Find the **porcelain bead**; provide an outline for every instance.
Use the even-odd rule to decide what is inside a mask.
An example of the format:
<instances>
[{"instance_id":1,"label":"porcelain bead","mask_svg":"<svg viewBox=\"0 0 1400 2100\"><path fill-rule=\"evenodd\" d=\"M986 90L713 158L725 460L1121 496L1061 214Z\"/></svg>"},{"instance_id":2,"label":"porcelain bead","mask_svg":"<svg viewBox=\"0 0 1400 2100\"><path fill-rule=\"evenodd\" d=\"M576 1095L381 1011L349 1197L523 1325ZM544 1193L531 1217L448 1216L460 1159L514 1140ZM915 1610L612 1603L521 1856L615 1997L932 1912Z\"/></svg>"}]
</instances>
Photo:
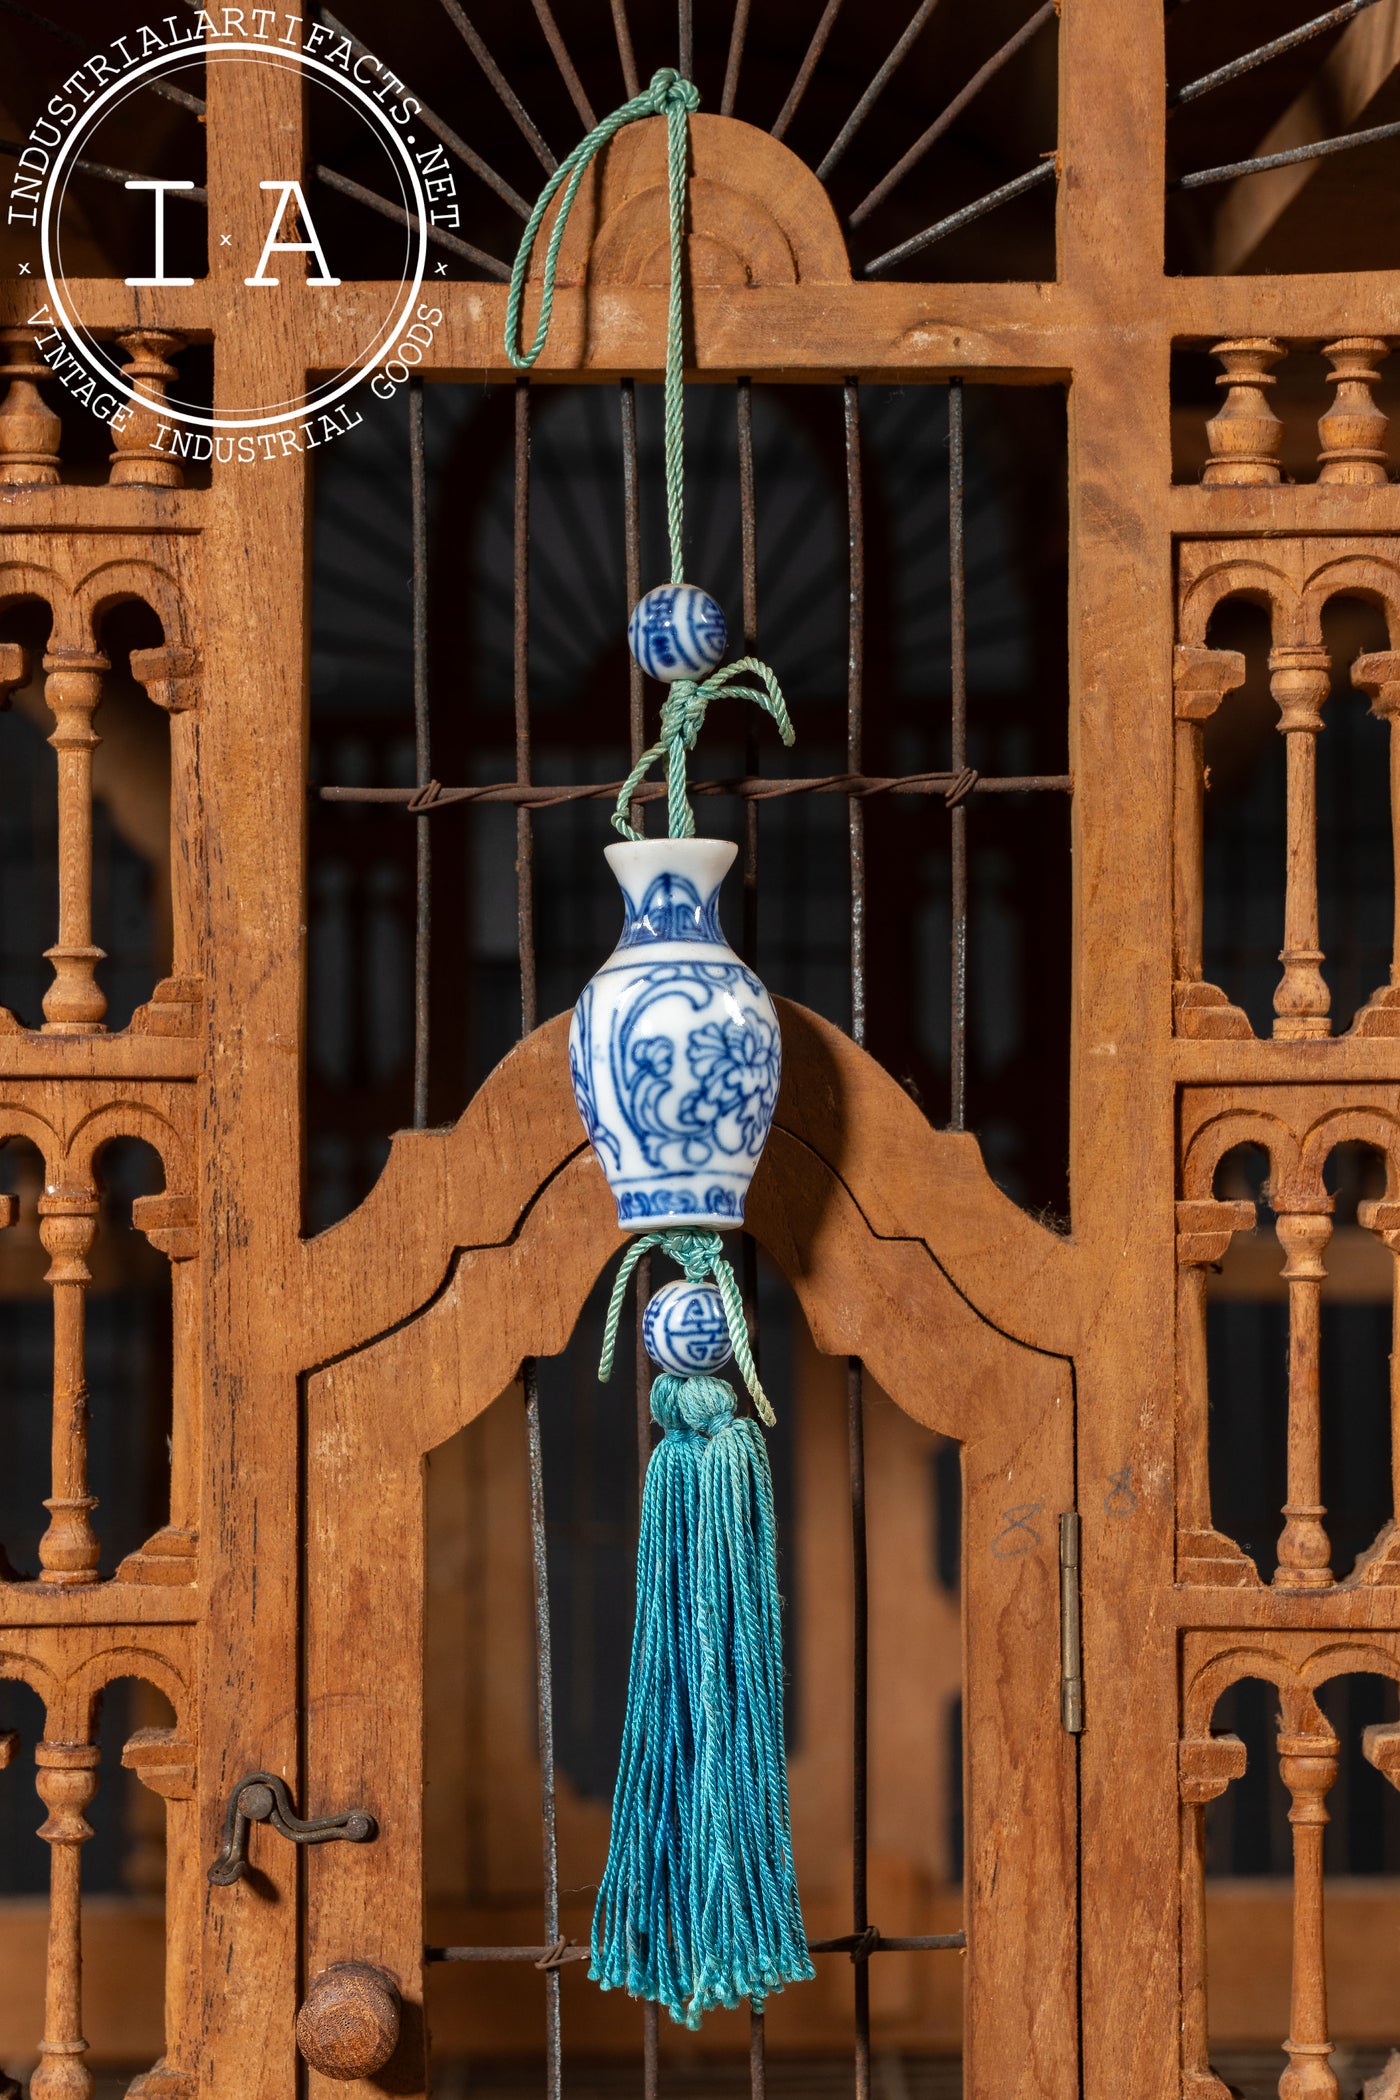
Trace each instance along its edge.
<instances>
[{"instance_id":1,"label":"porcelain bead","mask_svg":"<svg viewBox=\"0 0 1400 2100\"><path fill-rule=\"evenodd\" d=\"M720 663L727 645L727 629L722 609L708 593L695 585L663 585L647 593L633 609L628 626L629 645L636 661L645 673L667 684L682 677L699 681Z\"/></svg>"},{"instance_id":2,"label":"porcelain bead","mask_svg":"<svg viewBox=\"0 0 1400 2100\"><path fill-rule=\"evenodd\" d=\"M665 1284L648 1302L642 1320L643 1343L650 1357L662 1369L686 1377L716 1373L733 1358L726 1317L721 1295L715 1285L681 1279Z\"/></svg>"}]
</instances>

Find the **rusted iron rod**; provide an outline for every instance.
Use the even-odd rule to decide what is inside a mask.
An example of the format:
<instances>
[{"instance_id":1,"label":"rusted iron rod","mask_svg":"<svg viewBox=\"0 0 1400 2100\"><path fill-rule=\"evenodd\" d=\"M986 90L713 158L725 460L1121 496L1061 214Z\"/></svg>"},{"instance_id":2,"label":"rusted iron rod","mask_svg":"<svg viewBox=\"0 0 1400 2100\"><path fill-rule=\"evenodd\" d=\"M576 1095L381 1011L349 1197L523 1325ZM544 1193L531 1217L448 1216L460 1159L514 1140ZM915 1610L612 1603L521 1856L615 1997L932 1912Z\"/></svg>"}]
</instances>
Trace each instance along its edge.
<instances>
[{"instance_id":1,"label":"rusted iron rod","mask_svg":"<svg viewBox=\"0 0 1400 2100\"><path fill-rule=\"evenodd\" d=\"M528 142L547 173L553 173L558 163L458 0L441 0L442 6L465 41L507 110Z\"/></svg>"},{"instance_id":2,"label":"rusted iron rod","mask_svg":"<svg viewBox=\"0 0 1400 2100\"><path fill-rule=\"evenodd\" d=\"M425 1963L487 1963L504 1962L555 1966L589 1959L589 1947L571 1942L551 1945L515 1946L478 1945L474 1946L425 1946ZM811 1953L848 1953L862 1960L876 1953L903 1952L963 1951L967 1945L964 1931L918 1936L895 1936L878 1933L849 1934L807 1942Z\"/></svg>"},{"instance_id":3,"label":"rusted iron rod","mask_svg":"<svg viewBox=\"0 0 1400 2100\"><path fill-rule=\"evenodd\" d=\"M1386 124L1268 155L1197 171L1175 179L1167 184L1170 189L1186 190L1207 186L1252 173L1332 156L1360 146L1400 136L1400 121Z\"/></svg>"},{"instance_id":4,"label":"rusted iron rod","mask_svg":"<svg viewBox=\"0 0 1400 2100\"><path fill-rule=\"evenodd\" d=\"M885 794L942 794L951 807L969 793L1073 792L1073 775L984 776L969 767L960 772L936 772L887 777L851 773L797 778L750 776L689 782L690 795L732 795L744 800L765 800L812 793L835 793L864 798ZM426 789L324 785L317 792L325 802L381 804L405 808L416 814L465 802L504 803L529 808L548 808L581 802L616 800L622 781L550 787L523 782L504 782L447 788L431 781ZM637 789L635 799L642 802L665 799L665 783L649 783Z\"/></svg>"},{"instance_id":5,"label":"rusted iron rod","mask_svg":"<svg viewBox=\"0 0 1400 2100\"><path fill-rule=\"evenodd\" d=\"M969 224L1006 202L1055 177L1058 173L1056 155L1050 154L1035 167L926 229L865 265L863 274L872 275L907 259L930 245Z\"/></svg>"},{"instance_id":6,"label":"rusted iron rod","mask_svg":"<svg viewBox=\"0 0 1400 2100\"><path fill-rule=\"evenodd\" d=\"M7 13L36 27L72 48L87 51L90 47L89 38L61 26L14 0L0 0L0 7ZM192 112L202 115L207 107L203 100L162 79L147 79L139 85Z\"/></svg>"},{"instance_id":7,"label":"rusted iron rod","mask_svg":"<svg viewBox=\"0 0 1400 2100\"><path fill-rule=\"evenodd\" d=\"M779 141L783 138L799 106L843 4L843 0L827 0L827 4L819 20L791 88L772 130L772 136Z\"/></svg>"},{"instance_id":8,"label":"rusted iron rod","mask_svg":"<svg viewBox=\"0 0 1400 2100\"><path fill-rule=\"evenodd\" d=\"M1167 105L1169 111L1193 101L1275 57L1295 48L1330 29L1346 22L1365 9L1375 4L1375 0L1344 0L1344 4L1335 7L1275 39L1253 48L1234 60L1168 94Z\"/></svg>"},{"instance_id":9,"label":"rusted iron rod","mask_svg":"<svg viewBox=\"0 0 1400 2100\"><path fill-rule=\"evenodd\" d=\"M319 181L416 233L419 226L419 219L373 191L321 164L317 164L313 172ZM504 281L510 278L510 267L503 262L439 228L429 225L427 232L428 240Z\"/></svg>"},{"instance_id":10,"label":"rusted iron rod","mask_svg":"<svg viewBox=\"0 0 1400 2100\"><path fill-rule=\"evenodd\" d=\"M1041 27L1057 13L1056 0L1043 0L1043 4L972 76L889 172L849 215L852 227L863 222L946 131L993 77L1010 61ZM864 98L817 172L823 177L847 143L847 134L863 115L866 106ZM872 97L875 85L866 93Z\"/></svg>"},{"instance_id":11,"label":"rusted iron rod","mask_svg":"<svg viewBox=\"0 0 1400 2100\"><path fill-rule=\"evenodd\" d=\"M423 102L415 92L415 121L421 122L452 152L511 207L524 220L528 220L532 208L522 196ZM357 59L371 54L329 10L323 7L320 11L320 21L348 43L353 54Z\"/></svg>"}]
</instances>

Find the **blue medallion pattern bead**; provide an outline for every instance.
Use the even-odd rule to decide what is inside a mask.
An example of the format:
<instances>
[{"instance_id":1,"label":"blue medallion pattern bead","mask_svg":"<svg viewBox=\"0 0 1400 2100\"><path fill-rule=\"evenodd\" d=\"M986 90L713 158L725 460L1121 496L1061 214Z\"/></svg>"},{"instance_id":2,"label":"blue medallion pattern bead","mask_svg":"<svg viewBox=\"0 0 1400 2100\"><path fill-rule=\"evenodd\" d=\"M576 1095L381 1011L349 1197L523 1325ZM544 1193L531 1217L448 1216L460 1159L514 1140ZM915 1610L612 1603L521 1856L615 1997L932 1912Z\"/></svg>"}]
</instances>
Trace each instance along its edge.
<instances>
[{"instance_id":1,"label":"blue medallion pattern bead","mask_svg":"<svg viewBox=\"0 0 1400 2100\"><path fill-rule=\"evenodd\" d=\"M638 601L630 617L628 635L631 652L644 672L665 683L681 679L700 680L720 663L727 645L727 627L721 607L707 592L694 585L674 584L655 588Z\"/></svg>"},{"instance_id":2,"label":"blue medallion pattern bead","mask_svg":"<svg viewBox=\"0 0 1400 2100\"><path fill-rule=\"evenodd\" d=\"M733 1357L724 1304L716 1285L680 1279L664 1285L648 1302L643 1314L642 1331L644 1345L650 1357L663 1370L684 1378L718 1373Z\"/></svg>"},{"instance_id":3,"label":"blue medallion pattern bead","mask_svg":"<svg viewBox=\"0 0 1400 2100\"><path fill-rule=\"evenodd\" d=\"M718 889L738 850L731 842L697 839L647 839L604 849L624 894L625 922L617 949L578 998L570 1034L570 1078L585 1129L616 1199L623 1229L681 1226L721 1229L742 1225L746 1193L768 1134L778 1096L781 1050L776 1012L762 983L729 948L718 925Z\"/></svg>"}]
</instances>

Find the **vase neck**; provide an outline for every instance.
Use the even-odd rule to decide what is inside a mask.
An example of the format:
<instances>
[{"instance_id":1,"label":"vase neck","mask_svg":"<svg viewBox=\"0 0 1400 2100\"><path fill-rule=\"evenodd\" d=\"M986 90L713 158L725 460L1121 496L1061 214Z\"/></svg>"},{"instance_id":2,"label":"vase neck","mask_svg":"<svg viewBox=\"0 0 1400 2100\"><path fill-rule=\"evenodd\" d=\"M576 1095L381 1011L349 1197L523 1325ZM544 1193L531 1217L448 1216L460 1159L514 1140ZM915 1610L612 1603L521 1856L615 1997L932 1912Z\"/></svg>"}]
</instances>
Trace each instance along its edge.
<instances>
[{"instance_id":1,"label":"vase neck","mask_svg":"<svg viewBox=\"0 0 1400 2100\"><path fill-rule=\"evenodd\" d=\"M719 891L722 878L735 857L736 848L728 841L691 839L644 841L607 849L607 856L624 894L625 920L619 946L628 949L652 944L691 943L726 946L719 920Z\"/></svg>"}]
</instances>

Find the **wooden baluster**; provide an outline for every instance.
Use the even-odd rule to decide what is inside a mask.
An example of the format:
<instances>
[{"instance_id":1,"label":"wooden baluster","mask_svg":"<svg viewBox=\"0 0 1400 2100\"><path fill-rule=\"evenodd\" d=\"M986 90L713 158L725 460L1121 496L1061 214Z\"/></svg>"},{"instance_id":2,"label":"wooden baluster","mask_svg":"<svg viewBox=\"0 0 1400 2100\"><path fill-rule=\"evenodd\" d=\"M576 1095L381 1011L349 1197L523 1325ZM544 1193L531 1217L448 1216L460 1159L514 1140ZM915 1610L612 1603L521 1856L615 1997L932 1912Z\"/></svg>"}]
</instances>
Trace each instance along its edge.
<instances>
[{"instance_id":1,"label":"wooden baluster","mask_svg":"<svg viewBox=\"0 0 1400 2100\"><path fill-rule=\"evenodd\" d=\"M1383 651L1357 657L1350 672L1352 684L1371 696L1370 712L1389 725L1389 756L1393 907L1392 958L1388 984L1378 989L1355 1019L1351 1032L1357 1036L1400 1037L1400 651Z\"/></svg>"},{"instance_id":2,"label":"wooden baluster","mask_svg":"<svg viewBox=\"0 0 1400 2100\"><path fill-rule=\"evenodd\" d=\"M1230 2090L1209 2065L1204 1828L1205 1804L1221 1795L1231 1781L1242 1776L1246 1768L1246 1746L1234 1735L1182 1740L1179 1744L1179 1787L1181 1802L1181 2011L1183 2100L1229 2100Z\"/></svg>"},{"instance_id":3,"label":"wooden baluster","mask_svg":"<svg viewBox=\"0 0 1400 2100\"><path fill-rule=\"evenodd\" d=\"M45 657L46 700L56 720L49 740L58 753L59 930L57 944L45 953L54 966L54 980L43 1000L44 1032L78 1034L102 1031L107 1000L95 982L95 969L104 952L92 944L92 756L99 739L92 727L92 717L101 697L101 675L111 668L104 655L54 651Z\"/></svg>"},{"instance_id":4,"label":"wooden baluster","mask_svg":"<svg viewBox=\"0 0 1400 2100\"><path fill-rule=\"evenodd\" d=\"M1203 913L1204 723L1217 710L1226 694L1243 683L1247 671L1242 653L1181 644L1174 650L1174 1011L1178 1033L1194 1037L1237 1038L1253 1036L1247 1016L1216 985L1203 983Z\"/></svg>"},{"instance_id":5,"label":"wooden baluster","mask_svg":"<svg viewBox=\"0 0 1400 2100\"><path fill-rule=\"evenodd\" d=\"M1324 354L1334 366L1328 381L1336 390L1332 405L1318 421L1318 434L1322 445L1318 482L1381 485L1389 481L1385 441L1389 418L1376 405L1370 389L1381 377L1376 367L1389 356L1389 345L1382 338L1357 337L1338 340L1324 346Z\"/></svg>"},{"instance_id":6,"label":"wooden baluster","mask_svg":"<svg viewBox=\"0 0 1400 2100\"><path fill-rule=\"evenodd\" d=\"M120 429L113 425L114 448L110 456L109 484L125 486L182 487L183 471L174 456L151 449L160 427L159 406L164 404L168 384L179 376L169 358L185 346L183 337L151 329L142 329L121 334L116 338L129 360L122 375L135 390L157 404L157 411L129 404Z\"/></svg>"},{"instance_id":7,"label":"wooden baluster","mask_svg":"<svg viewBox=\"0 0 1400 2100\"><path fill-rule=\"evenodd\" d=\"M88 1396L85 1373L85 1296L91 1277L86 1258L94 1240L98 1210L98 1196L89 1188L51 1188L39 1199L40 1238L52 1261L45 1278L53 1292L53 1335L52 1496L44 1503L52 1517L38 1549L43 1582L64 1588L97 1582L99 1543L88 1516L97 1503L87 1490Z\"/></svg>"},{"instance_id":8,"label":"wooden baluster","mask_svg":"<svg viewBox=\"0 0 1400 2100\"><path fill-rule=\"evenodd\" d=\"M60 419L39 394L35 381L52 375L34 348L36 333L34 328L19 326L0 329L0 342L7 346L8 359L0 371L0 380L8 379L9 387L0 410L0 486L53 485L59 481Z\"/></svg>"},{"instance_id":9,"label":"wooden baluster","mask_svg":"<svg viewBox=\"0 0 1400 2100\"><path fill-rule=\"evenodd\" d=\"M1288 1819L1293 1831L1293 1922L1290 2030L1283 2046L1290 2063L1279 2079L1279 2100L1339 2100L1339 2083L1330 2063L1331 2045L1328 2039L1324 1928L1323 1835L1329 1817L1324 1801L1338 1774L1338 1742L1328 1729L1326 1733L1279 1734L1280 1770L1291 1800Z\"/></svg>"},{"instance_id":10,"label":"wooden baluster","mask_svg":"<svg viewBox=\"0 0 1400 2100\"><path fill-rule=\"evenodd\" d=\"M1330 1034L1330 996L1320 970L1316 858L1316 738L1322 727L1321 710L1330 688L1330 659L1320 644L1277 647L1269 654L1271 691L1280 711L1279 731L1285 737L1287 754L1287 852L1284 944L1279 956L1285 970L1274 995L1274 1037L1282 1039L1322 1038Z\"/></svg>"},{"instance_id":11,"label":"wooden baluster","mask_svg":"<svg viewBox=\"0 0 1400 2100\"><path fill-rule=\"evenodd\" d=\"M1215 384L1228 390L1223 404L1206 426L1211 452L1201 476L1206 485L1276 485L1281 479L1278 460L1283 426L1269 404L1267 392L1276 382L1270 368L1284 356L1284 346L1271 338L1242 338L1215 343L1211 352L1226 368Z\"/></svg>"},{"instance_id":12,"label":"wooden baluster","mask_svg":"<svg viewBox=\"0 0 1400 2100\"><path fill-rule=\"evenodd\" d=\"M95 1745L45 1741L36 1746L37 1790L49 1813L38 1834L50 1844L50 1896L47 1951L44 2037L39 2044L39 2064L30 2082L30 2100L91 2100L94 2079L83 2060L88 2046L82 2034L80 1848L93 1833L84 1815L96 1792L99 1751Z\"/></svg>"},{"instance_id":13,"label":"wooden baluster","mask_svg":"<svg viewBox=\"0 0 1400 2100\"><path fill-rule=\"evenodd\" d=\"M1254 1563L1237 1544L1213 1529L1210 1505L1206 1341L1208 1271L1223 1259L1234 1232L1254 1229L1257 1211L1251 1201L1184 1200L1177 1203L1177 1580L1229 1587L1259 1583Z\"/></svg>"},{"instance_id":14,"label":"wooden baluster","mask_svg":"<svg viewBox=\"0 0 1400 2100\"><path fill-rule=\"evenodd\" d=\"M1293 1589L1314 1589L1332 1585L1329 1541L1322 1520L1326 1513L1321 1501L1319 1358L1321 1288L1326 1272L1322 1256L1333 1232L1330 1197L1325 1210L1279 1212L1276 1219L1276 1232L1287 1257L1282 1273L1289 1290L1289 1369L1286 1521L1279 1540L1274 1586Z\"/></svg>"}]
</instances>

